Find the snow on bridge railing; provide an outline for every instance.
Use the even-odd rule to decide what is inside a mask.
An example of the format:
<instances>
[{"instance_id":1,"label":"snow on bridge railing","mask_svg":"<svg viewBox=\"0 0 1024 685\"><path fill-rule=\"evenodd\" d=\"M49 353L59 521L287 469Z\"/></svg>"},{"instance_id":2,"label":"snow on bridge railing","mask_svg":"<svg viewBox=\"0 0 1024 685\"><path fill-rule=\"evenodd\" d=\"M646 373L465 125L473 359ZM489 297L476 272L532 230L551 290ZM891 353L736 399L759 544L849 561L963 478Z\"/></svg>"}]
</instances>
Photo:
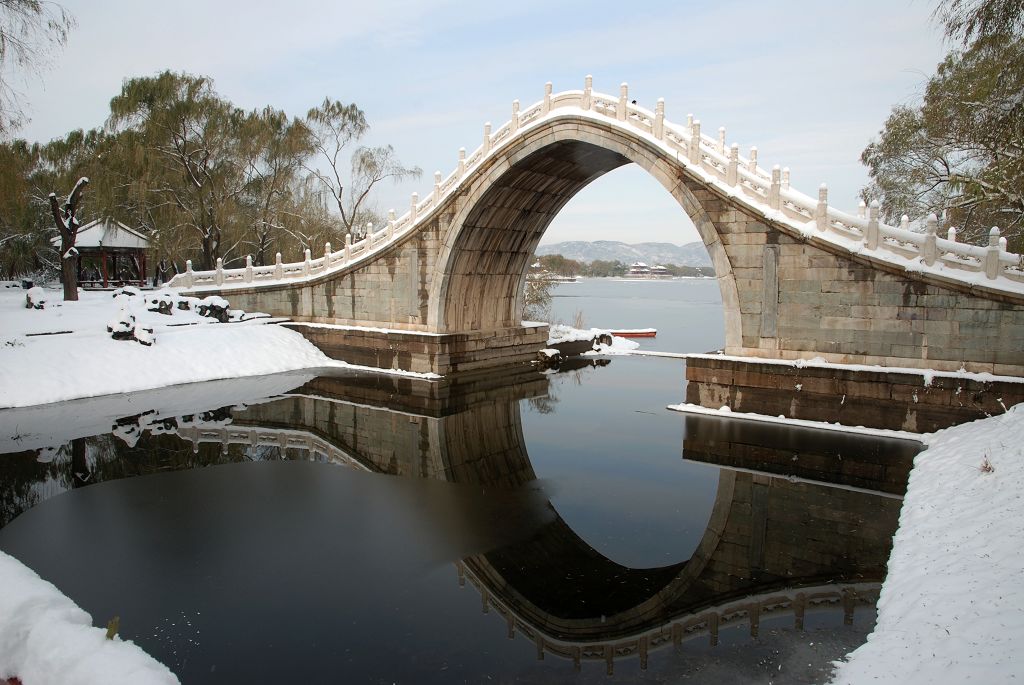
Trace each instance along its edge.
<instances>
[{"instance_id":1,"label":"snow on bridge railing","mask_svg":"<svg viewBox=\"0 0 1024 685\"><path fill-rule=\"evenodd\" d=\"M997 228L991 230L987 247L957 243L955 228L944 238L938 236L935 215L924 220L925 232L911 230L905 218L898 227L880 223L878 203L860 207L856 216L829 207L827 185L820 185L816 199L790 188L790 169L774 166L769 172L758 165L758 149L752 146L748 157L740 156L738 144L726 145L726 129L720 126L714 139L701 132L701 122L688 114L685 125L673 124L666 119L664 99L659 99L653 112L628 100L628 84L621 84L618 97L594 92L590 75L586 77L583 90L571 90L553 94L551 82L545 85L543 100L521 110L519 100L512 101L512 119L495 130L486 122L480 146L469 153L460 147L456 168L446 176L435 171L433 190L422 199L413 192L408 211L398 218L391 209L385 228L376 231L372 227L356 242L346 234L344 248L333 252L328 242L323 256L313 259L308 248L301 262L283 263L279 253L274 265L254 267L248 256L244 268L224 269L220 259L212 271L193 271L190 263L170 284L187 288L249 287L304 280L352 267L416 231L489 157L513 144L519 135L554 117L569 115L591 117L608 122L662 149L706 182L769 219L785 224L805 237L831 243L851 253L865 255L895 264L909 272L926 272L969 283L983 282L991 288L1024 292L1024 270L1021 255L1008 252Z\"/></svg>"}]
</instances>

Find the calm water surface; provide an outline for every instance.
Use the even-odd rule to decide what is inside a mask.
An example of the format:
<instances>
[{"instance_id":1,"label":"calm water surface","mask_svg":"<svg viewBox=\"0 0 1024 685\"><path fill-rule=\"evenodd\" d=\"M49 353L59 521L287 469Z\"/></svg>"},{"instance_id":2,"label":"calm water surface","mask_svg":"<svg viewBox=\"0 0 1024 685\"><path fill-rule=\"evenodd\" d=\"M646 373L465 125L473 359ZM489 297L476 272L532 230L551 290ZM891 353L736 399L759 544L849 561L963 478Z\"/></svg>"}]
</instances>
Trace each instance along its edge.
<instances>
[{"instance_id":1,"label":"calm water surface","mask_svg":"<svg viewBox=\"0 0 1024 685\"><path fill-rule=\"evenodd\" d=\"M830 662L862 642L870 626L915 442L871 440L816 431L778 432L710 419L689 419L664 408L683 397L683 366L675 359L621 357L586 361L554 375L528 371L456 385L360 374L294 374L200 385L0 414L0 546L39 572L92 614L97 625L119 614L122 634L174 669L184 683L327 682L766 682L823 682ZM590 308L605 289L621 288L612 320L587 324L612 327L659 327L659 340L708 350L716 347L711 282L618 283L596 281L560 286L556 306L572 298ZM877 473L878 488L849 487L844 472ZM662 302L631 303L635 286L662 289ZM693 299L689 309L678 302L680 292ZM669 321L690 322L671 334Z\"/></svg>"},{"instance_id":2,"label":"calm water surface","mask_svg":"<svg viewBox=\"0 0 1024 685\"><path fill-rule=\"evenodd\" d=\"M582 313L586 326L608 329L658 328L657 338L640 340L642 349L671 352L707 352L724 347L724 322L720 289L716 279L635 280L604 278L589 278L573 283L559 283L553 291L552 320L572 324L578 311Z\"/></svg>"}]
</instances>

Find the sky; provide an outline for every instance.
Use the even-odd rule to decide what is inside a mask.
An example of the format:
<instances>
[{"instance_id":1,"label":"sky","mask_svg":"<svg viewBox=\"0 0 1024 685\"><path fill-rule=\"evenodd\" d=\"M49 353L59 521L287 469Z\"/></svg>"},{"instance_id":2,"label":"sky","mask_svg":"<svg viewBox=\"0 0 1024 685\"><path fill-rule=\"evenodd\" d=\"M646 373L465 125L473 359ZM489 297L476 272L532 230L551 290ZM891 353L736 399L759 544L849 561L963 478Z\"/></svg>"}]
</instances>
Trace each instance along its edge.
<instances>
[{"instance_id":1,"label":"sky","mask_svg":"<svg viewBox=\"0 0 1024 685\"><path fill-rule=\"evenodd\" d=\"M435 169L447 174L454 168L460 146L472 151L481 141L484 121L496 128L509 119L514 98L524 107L541 99L547 80L558 90L581 89L585 75L593 74L595 91L616 95L621 82L629 82L631 98L650 108L663 96L668 120L682 124L692 112L710 136L725 125L729 144L737 142L743 155L756 144L761 167L790 167L793 187L813 197L820 182L829 183L831 205L851 211L868 178L858 156L881 128L893 104L914 103L947 48L930 16L934 3L917 0L785 0L777 2L569 2L522 0L512 3L425 2L377 0L363 3L271 0L230 1L62 0L77 22L65 48L52 56L42 75L15 73L12 85L20 92L31 122L18 133L28 140L46 141L76 128L101 127L124 79L169 69L211 76L219 95L248 110L271 105L298 117L328 96L362 108L372 128L364 143L393 145L400 161L423 169L422 178L380 188L374 200L379 210L407 208L410 192L429 193ZM695 229L666 190L634 164L609 173L579 193L556 217L542 243L577 240L663 241L681 244L698 239Z\"/></svg>"}]
</instances>

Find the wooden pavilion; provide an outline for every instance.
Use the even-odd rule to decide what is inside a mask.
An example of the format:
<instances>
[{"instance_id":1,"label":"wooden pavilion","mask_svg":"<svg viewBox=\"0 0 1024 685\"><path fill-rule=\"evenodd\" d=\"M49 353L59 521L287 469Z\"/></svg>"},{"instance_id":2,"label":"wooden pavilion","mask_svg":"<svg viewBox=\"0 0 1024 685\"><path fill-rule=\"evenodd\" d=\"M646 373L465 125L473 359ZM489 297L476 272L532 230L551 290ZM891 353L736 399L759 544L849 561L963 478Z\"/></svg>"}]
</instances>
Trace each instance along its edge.
<instances>
[{"instance_id":1,"label":"wooden pavilion","mask_svg":"<svg viewBox=\"0 0 1024 685\"><path fill-rule=\"evenodd\" d=\"M146 281L146 252L149 247L149 240L141 233L116 220L106 218L91 222L79 228L75 245L78 252L77 267L79 285L84 288L102 288L129 285L144 286ZM59 246L59 237L55 239Z\"/></svg>"}]
</instances>

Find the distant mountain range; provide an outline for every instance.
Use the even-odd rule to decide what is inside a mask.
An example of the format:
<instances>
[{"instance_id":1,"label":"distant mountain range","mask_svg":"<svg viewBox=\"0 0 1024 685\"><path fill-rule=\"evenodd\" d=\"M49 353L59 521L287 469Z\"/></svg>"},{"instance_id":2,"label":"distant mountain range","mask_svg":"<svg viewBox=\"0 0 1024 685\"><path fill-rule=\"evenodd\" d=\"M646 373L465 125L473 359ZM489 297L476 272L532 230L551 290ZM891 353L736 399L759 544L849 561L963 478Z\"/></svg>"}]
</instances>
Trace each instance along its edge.
<instances>
[{"instance_id":1,"label":"distant mountain range","mask_svg":"<svg viewBox=\"0 0 1024 685\"><path fill-rule=\"evenodd\" d=\"M698 241L682 245L659 242L647 242L632 244L616 241L569 241L539 246L536 252L538 256L558 254L569 259L587 263L597 260L608 261L619 261L628 264L639 261L651 265L674 264L680 266L711 266L711 260L706 248L702 242Z\"/></svg>"}]
</instances>

